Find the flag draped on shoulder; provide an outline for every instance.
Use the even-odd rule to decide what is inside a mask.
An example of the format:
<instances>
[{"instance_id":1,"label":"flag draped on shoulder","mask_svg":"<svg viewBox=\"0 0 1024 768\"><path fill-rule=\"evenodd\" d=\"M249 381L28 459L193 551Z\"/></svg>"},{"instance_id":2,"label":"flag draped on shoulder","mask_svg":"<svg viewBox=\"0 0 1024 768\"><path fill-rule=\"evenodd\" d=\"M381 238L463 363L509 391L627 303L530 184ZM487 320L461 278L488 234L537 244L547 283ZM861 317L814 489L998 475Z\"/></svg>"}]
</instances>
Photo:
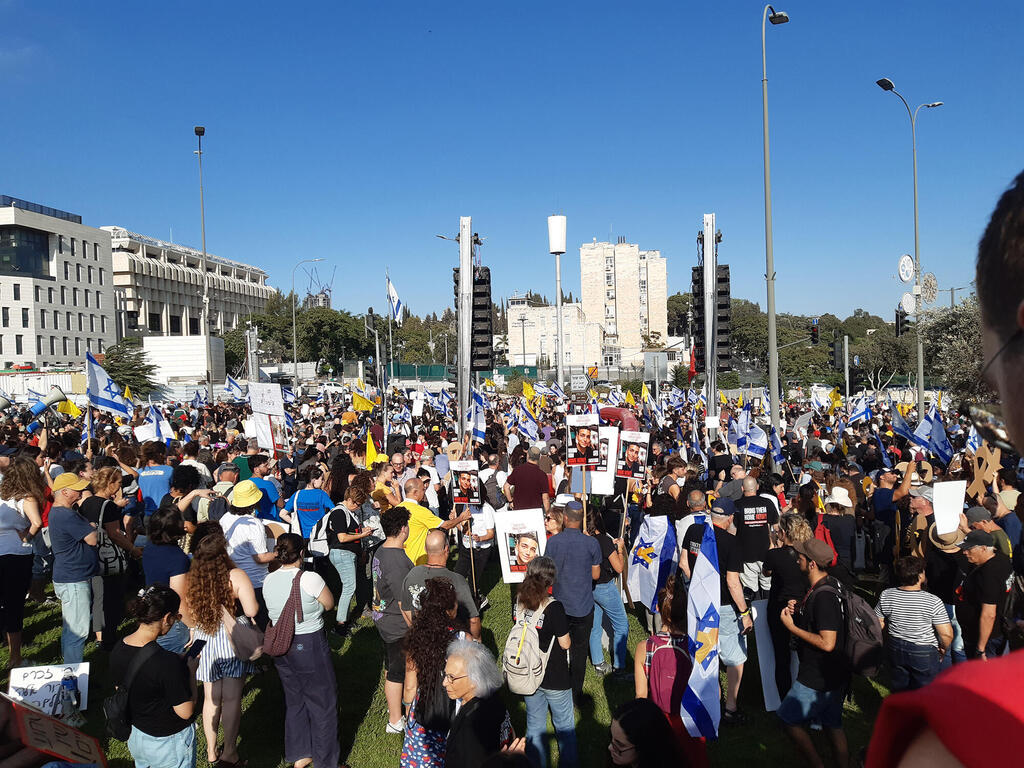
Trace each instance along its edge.
<instances>
[{"instance_id":1,"label":"flag draped on shoulder","mask_svg":"<svg viewBox=\"0 0 1024 768\"><path fill-rule=\"evenodd\" d=\"M677 553L675 527L665 515L644 518L629 558L627 581L630 596L633 601L641 604L653 613L657 612L657 601L658 593L676 567Z\"/></svg>"},{"instance_id":2,"label":"flag draped on shoulder","mask_svg":"<svg viewBox=\"0 0 1024 768\"><path fill-rule=\"evenodd\" d=\"M721 596L721 583L716 542L711 522L705 517L703 536L700 549L693 567L687 602L688 638L692 667L686 690L683 695L680 714L689 734L694 737L716 738L720 720L719 639Z\"/></svg>"},{"instance_id":3,"label":"flag draped on shoulder","mask_svg":"<svg viewBox=\"0 0 1024 768\"><path fill-rule=\"evenodd\" d=\"M402 317L404 306L400 299L394 286L389 277L386 278L389 304L392 317L397 325L401 326L402 322Z\"/></svg>"},{"instance_id":4,"label":"flag draped on shoulder","mask_svg":"<svg viewBox=\"0 0 1024 768\"><path fill-rule=\"evenodd\" d=\"M124 398L119 387L98 363L89 351L86 355L87 365L87 392L90 405L113 415L131 419L132 407Z\"/></svg>"}]
</instances>

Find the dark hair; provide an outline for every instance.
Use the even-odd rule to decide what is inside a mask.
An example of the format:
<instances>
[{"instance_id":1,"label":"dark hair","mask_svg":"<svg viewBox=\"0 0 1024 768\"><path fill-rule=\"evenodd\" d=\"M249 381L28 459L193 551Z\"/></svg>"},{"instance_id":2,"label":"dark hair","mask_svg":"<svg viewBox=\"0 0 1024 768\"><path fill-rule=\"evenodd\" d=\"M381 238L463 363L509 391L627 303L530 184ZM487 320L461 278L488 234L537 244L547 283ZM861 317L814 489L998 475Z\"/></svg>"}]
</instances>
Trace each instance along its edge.
<instances>
[{"instance_id":1,"label":"dark hair","mask_svg":"<svg viewBox=\"0 0 1024 768\"><path fill-rule=\"evenodd\" d=\"M170 487L180 492L185 495L198 488L201 483L201 477L198 470L193 466L179 464L172 471L170 482Z\"/></svg>"},{"instance_id":2,"label":"dark hair","mask_svg":"<svg viewBox=\"0 0 1024 768\"><path fill-rule=\"evenodd\" d=\"M976 268L976 286L983 320L1003 341L1017 331L1017 310L1024 292L1024 172L1021 172L998 201L979 244Z\"/></svg>"},{"instance_id":3,"label":"dark hair","mask_svg":"<svg viewBox=\"0 0 1024 768\"><path fill-rule=\"evenodd\" d=\"M613 717L635 749L637 768L661 768L665 766L680 766L690 764L675 733L664 712L650 698L628 700L617 709Z\"/></svg>"},{"instance_id":4,"label":"dark hair","mask_svg":"<svg viewBox=\"0 0 1024 768\"><path fill-rule=\"evenodd\" d=\"M536 610L547 596L549 588L553 585L557 571L554 561L548 557L539 555L528 563L525 577L516 593L518 602L527 610Z\"/></svg>"},{"instance_id":5,"label":"dark hair","mask_svg":"<svg viewBox=\"0 0 1024 768\"><path fill-rule=\"evenodd\" d=\"M425 727L443 733L449 729L452 710L452 703L441 685L447 654L447 648L453 634L452 620L447 613L457 604L457 593L450 579L440 577L426 580L423 590L420 594L420 606L404 638L405 647L408 658L416 668L418 682L416 720Z\"/></svg>"},{"instance_id":6,"label":"dark hair","mask_svg":"<svg viewBox=\"0 0 1024 768\"><path fill-rule=\"evenodd\" d=\"M148 538L150 543L156 545L164 545L175 544L185 533L184 521L182 514L176 506L158 508L150 517L148 523Z\"/></svg>"},{"instance_id":7,"label":"dark hair","mask_svg":"<svg viewBox=\"0 0 1024 768\"><path fill-rule=\"evenodd\" d=\"M431 479L431 475L428 469L422 466L417 472L417 478L422 480L424 479L429 480Z\"/></svg>"},{"instance_id":8,"label":"dark hair","mask_svg":"<svg viewBox=\"0 0 1024 768\"><path fill-rule=\"evenodd\" d=\"M280 563L288 565L294 563L302 559L305 547L304 540L298 534L290 533L285 533L278 536L274 550Z\"/></svg>"},{"instance_id":9,"label":"dark hair","mask_svg":"<svg viewBox=\"0 0 1024 768\"><path fill-rule=\"evenodd\" d=\"M687 630L686 626L687 604L687 593L685 588L677 590L677 586L682 586L674 573L669 576L664 588L659 591L658 596L659 613L663 622L674 630L673 634L685 635Z\"/></svg>"},{"instance_id":10,"label":"dark hair","mask_svg":"<svg viewBox=\"0 0 1024 768\"><path fill-rule=\"evenodd\" d=\"M998 479L1003 483L1007 485L1011 488L1015 488L1017 482L1016 469L1012 467L1004 467L998 470L997 475Z\"/></svg>"},{"instance_id":11,"label":"dark hair","mask_svg":"<svg viewBox=\"0 0 1024 768\"><path fill-rule=\"evenodd\" d=\"M143 624L151 624L162 620L168 614L178 614L181 602L179 595L168 586L158 583L149 587L139 594L137 598L127 605L128 614Z\"/></svg>"},{"instance_id":12,"label":"dark hair","mask_svg":"<svg viewBox=\"0 0 1024 768\"><path fill-rule=\"evenodd\" d=\"M331 465L327 484L332 501L336 504L341 502L349 485L349 478L356 470L349 454L343 451L337 455Z\"/></svg>"},{"instance_id":13,"label":"dark hair","mask_svg":"<svg viewBox=\"0 0 1024 768\"><path fill-rule=\"evenodd\" d=\"M675 470L686 466L686 464L679 455L672 455L666 460L665 468L669 474L670 473Z\"/></svg>"},{"instance_id":14,"label":"dark hair","mask_svg":"<svg viewBox=\"0 0 1024 768\"><path fill-rule=\"evenodd\" d=\"M922 558L915 556L906 556L896 560L894 564L894 574L897 587L912 586L917 585L919 576L924 572L925 564Z\"/></svg>"},{"instance_id":15,"label":"dark hair","mask_svg":"<svg viewBox=\"0 0 1024 768\"><path fill-rule=\"evenodd\" d=\"M381 527L385 537L393 537L398 535L403 527L408 524L410 516L408 509L401 507L391 507L380 515L380 519Z\"/></svg>"},{"instance_id":16,"label":"dark hair","mask_svg":"<svg viewBox=\"0 0 1024 768\"><path fill-rule=\"evenodd\" d=\"M151 441L144 444L142 448L142 457L145 462L152 461L158 464L165 462L167 457L167 451L164 443L157 441Z\"/></svg>"},{"instance_id":17,"label":"dark hair","mask_svg":"<svg viewBox=\"0 0 1024 768\"><path fill-rule=\"evenodd\" d=\"M251 473L254 472L256 468L260 467L269 462L269 456L262 454L249 455L247 459Z\"/></svg>"}]
</instances>

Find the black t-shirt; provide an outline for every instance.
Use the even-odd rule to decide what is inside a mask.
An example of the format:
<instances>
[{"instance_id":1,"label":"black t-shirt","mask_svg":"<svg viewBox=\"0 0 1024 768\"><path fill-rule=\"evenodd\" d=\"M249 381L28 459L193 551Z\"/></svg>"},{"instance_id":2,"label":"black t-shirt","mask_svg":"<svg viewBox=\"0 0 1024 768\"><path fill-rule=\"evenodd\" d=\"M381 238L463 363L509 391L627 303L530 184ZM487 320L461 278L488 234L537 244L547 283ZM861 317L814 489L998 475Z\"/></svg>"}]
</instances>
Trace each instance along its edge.
<instances>
[{"instance_id":1,"label":"black t-shirt","mask_svg":"<svg viewBox=\"0 0 1024 768\"><path fill-rule=\"evenodd\" d=\"M743 562L748 563L763 561L770 547L769 527L778 523L779 517L776 505L766 498L760 496L744 497L735 502L734 522L736 526L736 538L740 546Z\"/></svg>"},{"instance_id":2,"label":"black t-shirt","mask_svg":"<svg viewBox=\"0 0 1024 768\"><path fill-rule=\"evenodd\" d=\"M963 579L963 575L970 567L965 555L960 551L953 553L946 553L932 546L927 546L925 552L925 590L939 597L947 606L957 603L956 591Z\"/></svg>"},{"instance_id":3,"label":"black t-shirt","mask_svg":"<svg viewBox=\"0 0 1024 768\"><path fill-rule=\"evenodd\" d=\"M853 556L856 534L856 521L852 515L842 514L838 515L826 513L823 517L823 523L829 532L840 563L844 565L850 570L853 566Z\"/></svg>"},{"instance_id":4,"label":"black t-shirt","mask_svg":"<svg viewBox=\"0 0 1024 768\"><path fill-rule=\"evenodd\" d=\"M798 642L799 670L797 678L798 682L816 691L833 691L845 686L849 675L843 648L845 633L843 611L839 595L831 590L822 589L827 583L836 588L838 582L827 576L808 592L797 617L797 626L809 632L833 631L837 633L836 647L830 652L824 652L805 642Z\"/></svg>"},{"instance_id":5,"label":"black t-shirt","mask_svg":"<svg viewBox=\"0 0 1024 768\"><path fill-rule=\"evenodd\" d=\"M335 508L329 515L327 534L329 549L338 549L350 551L357 554L361 551L361 541L357 539L343 543L338 540L337 533L359 533L360 525L356 512L348 512L344 507L344 503Z\"/></svg>"},{"instance_id":6,"label":"black t-shirt","mask_svg":"<svg viewBox=\"0 0 1024 768\"><path fill-rule=\"evenodd\" d=\"M185 522L197 524L197 517L195 509L191 504L187 506L184 512L180 512L180 508L178 505L178 500L173 497L169 493L164 495L160 502L159 507L160 510L167 510L169 509L178 510Z\"/></svg>"},{"instance_id":7,"label":"black t-shirt","mask_svg":"<svg viewBox=\"0 0 1024 768\"><path fill-rule=\"evenodd\" d=\"M797 553L793 547L787 545L779 548L770 549L765 556L763 563L763 570L771 575L771 584L768 600L770 606L780 609L790 600L802 600L807 590L807 577L800 569L797 560Z\"/></svg>"},{"instance_id":8,"label":"black t-shirt","mask_svg":"<svg viewBox=\"0 0 1024 768\"><path fill-rule=\"evenodd\" d=\"M568 652L560 647L557 638L568 634L569 630L566 614L562 604L556 600L552 600L546 607L537 627L540 650L545 650L554 639L541 687L550 690L566 690L571 688L568 663ZM520 605L519 611L523 610Z\"/></svg>"},{"instance_id":9,"label":"black t-shirt","mask_svg":"<svg viewBox=\"0 0 1024 768\"><path fill-rule=\"evenodd\" d=\"M721 602L737 608L729 590L727 582L727 572L743 573L743 561L740 548L735 536L717 526L713 526L716 543L721 585ZM688 560L692 574L703 539L704 523L695 523L688 528L684 538L684 546L687 552Z\"/></svg>"},{"instance_id":10,"label":"black t-shirt","mask_svg":"<svg viewBox=\"0 0 1024 768\"><path fill-rule=\"evenodd\" d=\"M964 636L965 645L969 651L977 646L977 640L979 633L979 621L983 604L994 604L996 608L996 615L991 634L993 638L1002 636L1001 622L1006 596L1009 590L1012 573L1012 565L1009 558L997 551L994 557L983 564L975 567L968 572L958 592L958 601L956 605L956 616Z\"/></svg>"},{"instance_id":11,"label":"black t-shirt","mask_svg":"<svg viewBox=\"0 0 1024 768\"><path fill-rule=\"evenodd\" d=\"M709 481L718 479L718 472L726 471L726 480L729 480L728 473L733 463L731 456L727 453L714 455L709 459Z\"/></svg>"},{"instance_id":12,"label":"black t-shirt","mask_svg":"<svg viewBox=\"0 0 1024 768\"><path fill-rule=\"evenodd\" d=\"M616 573L609 560L610 555L616 552L616 547L609 535L602 533L596 537L601 550L602 559L600 567L601 571L600 577L596 580L595 584L605 584L615 579Z\"/></svg>"},{"instance_id":13,"label":"black t-shirt","mask_svg":"<svg viewBox=\"0 0 1024 768\"><path fill-rule=\"evenodd\" d=\"M178 655L157 646L155 652L144 662L134 678L129 693L128 704L132 725L150 736L164 737L176 734L188 726L189 721L178 717L172 707L191 700L192 696L188 669L184 660ZM119 686L123 684L129 667L141 648L129 646L122 639L111 653L111 668Z\"/></svg>"},{"instance_id":14,"label":"black t-shirt","mask_svg":"<svg viewBox=\"0 0 1024 768\"><path fill-rule=\"evenodd\" d=\"M121 509L111 500L100 496L92 495L79 504L79 512L89 522L98 527L100 519L101 511L104 525L114 522L118 523L119 528L123 530Z\"/></svg>"}]
</instances>

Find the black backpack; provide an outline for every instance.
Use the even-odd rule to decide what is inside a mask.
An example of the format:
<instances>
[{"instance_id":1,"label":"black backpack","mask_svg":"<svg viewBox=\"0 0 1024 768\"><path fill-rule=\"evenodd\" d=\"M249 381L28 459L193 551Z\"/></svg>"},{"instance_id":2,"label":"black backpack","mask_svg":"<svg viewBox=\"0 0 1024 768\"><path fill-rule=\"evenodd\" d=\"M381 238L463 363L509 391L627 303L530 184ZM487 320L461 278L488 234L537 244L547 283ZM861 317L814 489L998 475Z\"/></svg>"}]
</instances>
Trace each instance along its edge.
<instances>
[{"instance_id":1,"label":"black backpack","mask_svg":"<svg viewBox=\"0 0 1024 768\"><path fill-rule=\"evenodd\" d=\"M845 626L845 633L842 639L844 655L850 672L873 678L877 675L884 659L882 626L871 605L858 594L848 589L830 576L826 582L820 589L837 595L843 614Z\"/></svg>"},{"instance_id":2,"label":"black backpack","mask_svg":"<svg viewBox=\"0 0 1024 768\"><path fill-rule=\"evenodd\" d=\"M483 485L487 502L496 510L505 507L507 503L502 490L498 485L497 480L497 471L495 470L490 475Z\"/></svg>"},{"instance_id":3,"label":"black backpack","mask_svg":"<svg viewBox=\"0 0 1024 768\"><path fill-rule=\"evenodd\" d=\"M114 694L108 697L103 701L102 708L106 722L106 730L111 737L123 742L127 741L131 734L132 726L128 704L129 692L135 677L142 666L156 651L158 647L156 643L152 642L141 648L129 666L125 677L123 686L116 686Z\"/></svg>"}]
</instances>

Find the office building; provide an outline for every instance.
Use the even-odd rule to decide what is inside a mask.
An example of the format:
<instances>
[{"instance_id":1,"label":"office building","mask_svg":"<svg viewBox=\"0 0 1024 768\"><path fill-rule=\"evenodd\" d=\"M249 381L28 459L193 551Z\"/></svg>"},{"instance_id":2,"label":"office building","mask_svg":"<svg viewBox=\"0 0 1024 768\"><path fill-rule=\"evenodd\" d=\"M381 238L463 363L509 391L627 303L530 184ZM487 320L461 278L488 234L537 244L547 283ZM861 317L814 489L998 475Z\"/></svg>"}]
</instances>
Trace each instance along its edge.
<instances>
[{"instance_id":1,"label":"office building","mask_svg":"<svg viewBox=\"0 0 1024 768\"><path fill-rule=\"evenodd\" d=\"M103 230L83 225L81 216L0 194L0 361L5 369L16 366L41 368L83 365L86 352L102 353L116 341L113 304L111 300L112 264L110 234Z\"/></svg>"},{"instance_id":2,"label":"office building","mask_svg":"<svg viewBox=\"0 0 1024 768\"><path fill-rule=\"evenodd\" d=\"M507 342L507 358L510 365L537 365L555 368L557 361L557 306L532 306L526 297L514 296L508 299L507 310L508 337ZM563 364L567 370L597 364L601 355L603 329L599 322L588 322L580 303L562 303L562 310L564 345Z\"/></svg>"},{"instance_id":3,"label":"office building","mask_svg":"<svg viewBox=\"0 0 1024 768\"><path fill-rule=\"evenodd\" d=\"M113 285L117 292L118 323L122 334L132 336L160 335L167 336L202 336L203 287L203 262L209 283L210 321L212 333L221 335L237 327L249 314L262 312L274 289L266 285L266 273L255 267L212 254L203 255L202 251L138 234L118 226L103 227L109 234L113 266Z\"/></svg>"},{"instance_id":4,"label":"office building","mask_svg":"<svg viewBox=\"0 0 1024 768\"><path fill-rule=\"evenodd\" d=\"M582 309L588 319L602 324L604 333L601 366L623 366L643 363L643 351L649 340L665 344L667 339L667 276L666 261L657 250L642 251L637 244L626 242L623 236L615 243L593 241L580 247L581 290Z\"/></svg>"}]
</instances>

